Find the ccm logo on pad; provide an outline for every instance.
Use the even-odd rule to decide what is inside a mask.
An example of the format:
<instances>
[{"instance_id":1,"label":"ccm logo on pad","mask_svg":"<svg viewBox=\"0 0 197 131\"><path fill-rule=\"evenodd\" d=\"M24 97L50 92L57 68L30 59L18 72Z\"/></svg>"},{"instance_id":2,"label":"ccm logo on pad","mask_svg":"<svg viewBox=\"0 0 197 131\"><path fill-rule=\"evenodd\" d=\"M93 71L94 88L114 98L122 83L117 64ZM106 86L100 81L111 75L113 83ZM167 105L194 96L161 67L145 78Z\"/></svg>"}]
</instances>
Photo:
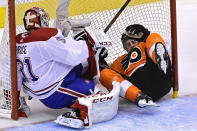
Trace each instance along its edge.
<instances>
[{"instance_id":1,"label":"ccm logo on pad","mask_svg":"<svg viewBox=\"0 0 197 131\"><path fill-rule=\"evenodd\" d=\"M113 99L113 96L107 96L109 97L105 97L94 99L93 99L92 103L97 103L107 101L109 101Z\"/></svg>"},{"instance_id":2,"label":"ccm logo on pad","mask_svg":"<svg viewBox=\"0 0 197 131\"><path fill-rule=\"evenodd\" d=\"M100 45L107 45L111 46L112 44L112 42L99 42Z\"/></svg>"}]
</instances>

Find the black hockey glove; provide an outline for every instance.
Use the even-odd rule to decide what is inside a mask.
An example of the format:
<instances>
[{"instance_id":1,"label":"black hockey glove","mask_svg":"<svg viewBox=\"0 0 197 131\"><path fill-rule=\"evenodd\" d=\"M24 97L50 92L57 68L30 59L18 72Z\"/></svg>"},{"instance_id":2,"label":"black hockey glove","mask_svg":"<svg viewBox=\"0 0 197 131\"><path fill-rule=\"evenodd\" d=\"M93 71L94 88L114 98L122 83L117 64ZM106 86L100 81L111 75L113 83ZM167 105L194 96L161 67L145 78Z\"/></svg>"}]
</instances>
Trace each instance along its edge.
<instances>
[{"instance_id":1,"label":"black hockey glove","mask_svg":"<svg viewBox=\"0 0 197 131\"><path fill-rule=\"evenodd\" d=\"M96 57L98 53L99 61L99 67L100 71L106 68L110 68L109 67L106 61L105 60L105 59L108 55L108 50L104 47L96 49L97 50L96 55Z\"/></svg>"},{"instance_id":2,"label":"black hockey glove","mask_svg":"<svg viewBox=\"0 0 197 131\"><path fill-rule=\"evenodd\" d=\"M131 52L131 51L122 59L121 63L123 70L126 70L128 67L130 62Z\"/></svg>"},{"instance_id":3,"label":"black hockey glove","mask_svg":"<svg viewBox=\"0 0 197 131\"><path fill-rule=\"evenodd\" d=\"M99 59L103 59L107 57L108 55L108 50L104 47L103 46L100 50L99 55Z\"/></svg>"},{"instance_id":4,"label":"black hockey glove","mask_svg":"<svg viewBox=\"0 0 197 131\"><path fill-rule=\"evenodd\" d=\"M76 41L83 40L87 40L87 33L84 31L82 31L80 32L74 36L74 38Z\"/></svg>"}]
</instances>

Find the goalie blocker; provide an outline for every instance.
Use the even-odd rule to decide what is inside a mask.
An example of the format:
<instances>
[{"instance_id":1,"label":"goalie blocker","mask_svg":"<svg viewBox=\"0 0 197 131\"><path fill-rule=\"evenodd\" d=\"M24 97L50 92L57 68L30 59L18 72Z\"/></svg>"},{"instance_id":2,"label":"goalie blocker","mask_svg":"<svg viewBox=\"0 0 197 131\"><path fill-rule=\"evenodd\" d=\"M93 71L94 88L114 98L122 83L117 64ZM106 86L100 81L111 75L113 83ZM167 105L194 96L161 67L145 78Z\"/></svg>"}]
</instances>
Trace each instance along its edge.
<instances>
[{"instance_id":1,"label":"goalie blocker","mask_svg":"<svg viewBox=\"0 0 197 131\"><path fill-rule=\"evenodd\" d=\"M73 104L72 107L72 111L66 113L57 117L57 118L55 121L55 123L65 126L73 128L77 128L80 129L86 127L84 128L88 128L91 127L92 123L96 123L106 121L111 119L117 114L119 99L120 87L120 83L114 81L113 84L114 88L113 89L110 93L106 94L107 93L99 93L91 95L86 97L78 98L78 101Z\"/></svg>"}]
</instances>

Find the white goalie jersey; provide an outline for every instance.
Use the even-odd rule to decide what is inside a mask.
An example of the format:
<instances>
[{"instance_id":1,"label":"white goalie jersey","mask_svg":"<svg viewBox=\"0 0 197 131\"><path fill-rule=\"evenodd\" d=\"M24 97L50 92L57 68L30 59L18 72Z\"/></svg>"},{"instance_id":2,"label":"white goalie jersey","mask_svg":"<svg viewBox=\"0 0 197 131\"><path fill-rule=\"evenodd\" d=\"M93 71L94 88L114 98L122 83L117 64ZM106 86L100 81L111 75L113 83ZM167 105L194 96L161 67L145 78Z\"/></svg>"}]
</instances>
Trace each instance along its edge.
<instances>
[{"instance_id":1,"label":"white goalie jersey","mask_svg":"<svg viewBox=\"0 0 197 131\"><path fill-rule=\"evenodd\" d=\"M16 39L17 41L16 50L17 48L17 55L18 75L19 83L18 81L19 90L23 85L23 90L29 95L35 98L43 99L49 96L54 92L55 92L58 87L61 83L61 80L77 65L83 62L85 62L89 55L87 46L85 41L75 41L73 38L69 37L64 38L60 30L53 28L41 28L29 33L24 33L17 35Z\"/></svg>"}]
</instances>

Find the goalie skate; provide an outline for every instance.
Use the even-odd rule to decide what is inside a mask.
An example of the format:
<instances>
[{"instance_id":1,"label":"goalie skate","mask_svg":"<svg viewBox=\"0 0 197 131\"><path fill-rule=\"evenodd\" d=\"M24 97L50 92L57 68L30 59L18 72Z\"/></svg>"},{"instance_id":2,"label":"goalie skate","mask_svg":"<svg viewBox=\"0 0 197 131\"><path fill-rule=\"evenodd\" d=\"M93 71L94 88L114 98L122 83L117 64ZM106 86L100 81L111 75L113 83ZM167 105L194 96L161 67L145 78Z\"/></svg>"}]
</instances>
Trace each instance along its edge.
<instances>
[{"instance_id":1,"label":"goalie skate","mask_svg":"<svg viewBox=\"0 0 197 131\"><path fill-rule=\"evenodd\" d=\"M20 102L19 106L20 104L18 111L19 109L19 116L22 117L28 117L30 115L31 111L30 107L28 106L26 102L25 97L21 96L23 97L19 97L19 104Z\"/></svg>"},{"instance_id":2,"label":"goalie skate","mask_svg":"<svg viewBox=\"0 0 197 131\"><path fill-rule=\"evenodd\" d=\"M56 120L54 122L60 125L62 125L68 127L79 129L80 129L84 128L84 124L82 120L80 120L77 116L77 112L73 110L69 112L66 112L65 114L58 116Z\"/></svg>"}]
</instances>

